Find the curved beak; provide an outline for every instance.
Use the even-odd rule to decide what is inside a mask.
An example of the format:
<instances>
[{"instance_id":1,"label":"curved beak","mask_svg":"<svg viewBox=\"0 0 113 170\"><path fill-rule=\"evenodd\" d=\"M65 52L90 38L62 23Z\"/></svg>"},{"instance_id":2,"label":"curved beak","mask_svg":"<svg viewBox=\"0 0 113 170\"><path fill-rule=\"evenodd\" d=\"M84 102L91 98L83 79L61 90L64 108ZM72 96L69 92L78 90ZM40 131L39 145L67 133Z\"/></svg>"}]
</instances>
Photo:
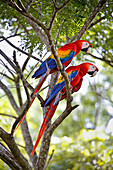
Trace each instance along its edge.
<instances>
[{"instance_id":1,"label":"curved beak","mask_svg":"<svg viewBox=\"0 0 113 170\"><path fill-rule=\"evenodd\" d=\"M90 76L91 74L91 77L94 77L97 73L99 70L97 67L95 71L91 71L87 72Z\"/></svg>"},{"instance_id":2,"label":"curved beak","mask_svg":"<svg viewBox=\"0 0 113 170\"><path fill-rule=\"evenodd\" d=\"M89 53L91 52L92 45L91 44L86 48L81 49L81 51Z\"/></svg>"}]
</instances>

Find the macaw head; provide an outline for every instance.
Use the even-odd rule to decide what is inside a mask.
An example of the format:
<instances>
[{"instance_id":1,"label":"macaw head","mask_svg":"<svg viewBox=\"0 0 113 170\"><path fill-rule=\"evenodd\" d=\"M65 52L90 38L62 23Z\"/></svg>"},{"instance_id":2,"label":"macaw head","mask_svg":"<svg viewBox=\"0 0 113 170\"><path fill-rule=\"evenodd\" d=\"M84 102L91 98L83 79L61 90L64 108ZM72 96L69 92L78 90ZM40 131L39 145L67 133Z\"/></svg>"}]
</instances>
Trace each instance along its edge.
<instances>
[{"instance_id":1,"label":"macaw head","mask_svg":"<svg viewBox=\"0 0 113 170\"><path fill-rule=\"evenodd\" d=\"M88 73L91 77L94 77L97 73L99 70L94 64L90 63L86 62L88 63L83 63L79 65L81 72L82 75L83 73L83 76Z\"/></svg>"},{"instance_id":2,"label":"macaw head","mask_svg":"<svg viewBox=\"0 0 113 170\"><path fill-rule=\"evenodd\" d=\"M90 52L90 51L92 47L92 46L88 41L84 40L77 40L76 42L75 40L76 46L78 46L81 51L86 52Z\"/></svg>"},{"instance_id":3,"label":"macaw head","mask_svg":"<svg viewBox=\"0 0 113 170\"><path fill-rule=\"evenodd\" d=\"M90 63L89 68L87 72L90 76L91 74L91 77L94 77L97 73L99 70L95 65Z\"/></svg>"}]
</instances>

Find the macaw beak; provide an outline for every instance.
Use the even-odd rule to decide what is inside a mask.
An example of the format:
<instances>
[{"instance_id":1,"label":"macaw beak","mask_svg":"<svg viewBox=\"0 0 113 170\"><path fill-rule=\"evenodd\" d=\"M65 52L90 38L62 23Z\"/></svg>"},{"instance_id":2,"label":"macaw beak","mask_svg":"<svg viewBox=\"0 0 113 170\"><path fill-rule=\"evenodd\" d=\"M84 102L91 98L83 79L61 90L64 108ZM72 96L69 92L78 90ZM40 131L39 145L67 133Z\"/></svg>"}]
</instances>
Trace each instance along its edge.
<instances>
[{"instance_id":1,"label":"macaw beak","mask_svg":"<svg viewBox=\"0 0 113 170\"><path fill-rule=\"evenodd\" d=\"M89 46L89 47L81 49L81 51L89 53L91 52L92 45Z\"/></svg>"},{"instance_id":2,"label":"macaw beak","mask_svg":"<svg viewBox=\"0 0 113 170\"><path fill-rule=\"evenodd\" d=\"M90 53L91 52L91 48L90 46L87 50L87 53Z\"/></svg>"},{"instance_id":3,"label":"macaw beak","mask_svg":"<svg viewBox=\"0 0 113 170\"><path fill-rule=\"evenodd\" d=\"M97 67L95 71L91 71L87 72L90 76L91 74L91 77L94 77L97 73L99 70Z\"/></svg>"}]
</instances>

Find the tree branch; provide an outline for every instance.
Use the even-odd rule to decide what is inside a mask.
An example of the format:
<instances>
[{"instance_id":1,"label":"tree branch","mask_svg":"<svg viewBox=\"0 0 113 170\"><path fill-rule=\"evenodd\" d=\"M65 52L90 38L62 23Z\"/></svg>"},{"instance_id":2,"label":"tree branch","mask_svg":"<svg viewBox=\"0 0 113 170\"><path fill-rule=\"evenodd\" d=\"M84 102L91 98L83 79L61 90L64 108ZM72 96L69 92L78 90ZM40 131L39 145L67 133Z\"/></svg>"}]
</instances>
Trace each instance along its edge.
<instances>
[{"instance_id":1,"label":"tree branch","mask_svg":"<svg viewBox=\"0 0 113 170\"><path fill-rule=\"evenodd\" d=\"M59 57L56 51L55 47L53 43L52 37L50 32L48 30L47 37L48 35L49 44L51 48L51 51L54 56L57 66L63 76L65 80L66 91L67 97L67 104L69 108L71 106L71 102L72 98L71 97L70 86L69 79L67 74L63 69L63 67Z\"/></svg>"},{"instance_id":2,"label":"tree branch","mask_svg":"<svg viewBox=\"0 0 113 170\"><path fill-rule=\"evenodd\" d=\"M113 61L111 60L106 60L104 57L100 58L102 57L98 57L90 53L86 53L96 59L103 61L112 67L113 67Z\"/></svg>"},{"instance_id":3,"label":"tree branch","mask_svg":"<svg viewBox=\"0 0 113 170\"><path fill-rule=\"evenodd\" d=\"M73 106L75 107L66 107L65 111L56 119L54 123L50 125L50 123L48 126L44 134L43 139L41 145L40 151L37 163L37 170L43 169L46 161L46 156L48 155L46 155L48 152L51 138L52 134L54 131L62 122L74 109L78 107L78 105Z\"/></svg>"},{"instance_id":4,"label":"tree branch","mask_svg":"<svg viewBox=\"0 0 113 170\"><path fill-rule=\"evenodd\" d=\"M75 109L80 105L76 105L74 106L69 108L68 106L63 113L55 120L53 124L52 123L48 130L50 133L54 133L53 132L62 122L63 121L64 121L67 116Z\"/></svg>"},{"instance_id":5,"label":"tree branch","mask_svg":"<svg viewBox=\"0 0 113 170\"><path fill-rule=\"evenodd\" d=\"M11 104L15 111L19 114L20 112L20 110L17 105L15 101L13 96L10 91L7 87L8 86L4 85L0 80L0 85L1 89L5 92Z\"/></svg>"},{"instance_id":6,"label":"tree branch","mask_svg":"<svg viewBox=\"0 0 113 170\"><path fill-rule=\"evenodd\" d=\"M31 170L32 169L29 163L28 162L23 156L18 148L16 142L15 144L14 138L10 136L11 135L6 132L0 127L0 136L2 139L7 145L10 149L17 162L23 169L27 170Z\"/></svg>"},{"instance_id":7,"label":"tree branch","mask_svg":"<svg viewBox=\"0 0 113 170\"><path fill-rule=\"evenodd\" d=\"M28 90L26 86L26 82L24 77L22 73L22 71L17 61L16 60L16 52L15 52L13 57L14 59L15 64L17 67L19 75L23 84L24 89L26 93L28 103L29 101L30 103L30 96Z\"/></svg>"},{"instance_id":8,"label":"tree branch","mask_svg":"<svg viewBox=\"0 0 113 170\"><path fill-rule=\"evenodd\" d=\"M16 116L8 115L10 114L0 113L1 116L4 116L16 119L18 118Z\"/></svg>"},{"instance_id":9,"label":"tree branch","mask_svg":"<svg viewBox=\"0 0 113 170\"><path fill-rule=\"evenodd\" d=\"M48 29L49 31L51 29L55 18L57 13L58 13L58 11L65 7L66 4L67 6L67 2L68 4L70 0L66 0L63 4L58 7L56 7L56 2L54 1L53 0L54 8L50 21L50 23Z\"/></svg>"},{"instance_id":10,"label":"tree branch","mask_svg":"<svg viewBox=\"0 0 113 170\"><path fill-rule=\"evenodd\" d=\"M0 144L0 156L1 160L2 160L13 170L22 170L21 166L18 164L11 153L12 152L8 152L10 151L1 143Z\"/></svg>"},{"instance_id":11,"label":"tree branch","mask_svg":"<svg viewBox=\"0 0 113 170\"><path fill-rule=\"evenodd\" d=\"M41 60L34 56L24 51L17 47L13 44L6 38L4 36L0 36L0 38L2 38L10 45L17 50L30 57L42 63L42 60Z\"/></svg>"},{"instance_id":12,"label":"tree branch","mask_svg":"<svg viewBox=\"0 0 113 170\"><path fill-rule=\"evenodd\" d=\"M7 78L12 81L14 81L14 79L13 79L4 73L0 72L1 75Z\"/></svg>"},{"instance_id":13,"label":"tree branch","mask_svg":"<svg viewBox=\"0 0 113 170\"><path fill-rule=\"evenodd\" d=\"M101 17L99 19L92 23L90 25L88 28L89 29L98 23L105 19L105 16Z\"/></svg>"},{"instance_id":14,"label":"tree branch","mask_svg":"<svg viewBox=\"0 0 113 170\"><path fill-rule=\"evenodd\" d=\"M58 7L58 10L60 10L66 6L67 4L67 2L68 4L70 0L66 0L63 4Z\"/></svg>"},{"instance_id":15,"label":"tree branch","mask_svg":"<svg viewBox=\"0 0 113 170\"><path fill-rule=\"evenodd\" d=\"M17 69L13 62L8 58L4 52L0 49L0 53L4 58L12 67L17 73Z\"/></svg>"},{"instance_id":16,"label":"tree branch","mask_svg":"<svg viewBox=\"0 0 113 170\"><path fill-rule=\"evenodd\" d=\"M63 22L63 20L62 20L58 31L55 44L55 48L56 48L59 36L60 32Z\"/></svg>"},{"instance_id":17,"label":"tree branch","mask_svg":"<svg viewBox=\"0 0 113 170\"><path fill-rule=\"evenodd\" d=\"M1 65L3 65L3 67L5 67L8 71L15 78L15 75L14 74L15 72L8 67L7 64L5 64L6 62L2 61L0 58L0 61L1 61ZM1 55L5 58L6 61L6 58L8 58L10 62L11 61L2 50L2 52L0 51ZM8 78L8 76L6 76ZM6 58L5 57L6 57ZM9 63L9 62L8 62ZM13 80L13 79L12 79Z\"/></svg>"},{"instance_id":18,"label":"tree branch","mask_svg":"<svg viewBox=\"0 0 113 170\"><path fill-rule=\"evenodd\" d=\"M84 24L82 28L79 32L77 36L75 37L76 36L71 37L70 42L74 40L78 40L83 36L86 31L90 26L92 21L98 13L102 8L104 4L105 4L107 0L101 0L98 4L93 11Z\"/></svg>"}]
</instances>

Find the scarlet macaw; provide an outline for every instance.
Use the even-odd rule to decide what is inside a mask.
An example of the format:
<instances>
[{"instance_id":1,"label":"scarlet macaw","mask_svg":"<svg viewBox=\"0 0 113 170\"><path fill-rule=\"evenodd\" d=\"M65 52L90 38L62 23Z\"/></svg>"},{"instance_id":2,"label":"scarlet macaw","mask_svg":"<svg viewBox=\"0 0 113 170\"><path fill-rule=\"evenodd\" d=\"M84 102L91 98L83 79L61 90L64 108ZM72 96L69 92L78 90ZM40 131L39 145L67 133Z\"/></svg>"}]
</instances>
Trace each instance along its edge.
<instances>
[{"instance_id":1,"label":"scarlet macaw","mask_svg":"<svg viewBox=\"0 0 113 170\"><path fill-rule=\"evenodd\" d=\"M51 92L50 96L49 97L46 101L44 105L44 107L48 106L49 104L49 107L45 116L41 127L34 147L32 151L31 156L33 156L35 150L45 130L47 126L49 121L50 121L53 116L58 105L59 101L64 100L62 99L66 98L66 92L65 81L62 75L61 75L58 80L56 84ZM83 79L83 78L87 73L92 76L91 77L95 76L98 71L98 69L94 64L88 63L84 63L77 66L71 66L69 67L65 70L66 72L69 76L71 88L71 93L77 92L81 87Z\"/></svg>"},{"instance_id":2,"label":"scarlet macaw","mask_svg":"<svg viewBox=\"0 0 113 170\"><path fill-rule=\"evenodd\" d=\"M57 50L58 55L60 59L60 60L64 67L67 67L70 63L74 57L75 56L81 51L88 52L89 52L89 50L92 46L88 41L84 40L78 40L72 43L68 44L67 44L61 47ZM43 83L45 80L47 76L46 72L47 72L48 69L50 74L58 70L57 65L54 58L53 54L45 60L40 66L38 70L36 71L32 77L33 78L37 78L41 77L41 78L37 87L34 93L34 94L38 93L38 92L43 84ZM25 113L24 115L18 124L16 129L18 128L28 111L30 109L28 109ZM29 108L30 108L36 96L37 95L35 95L31 102L31 103ZM43 77L44 76L46 77ZM42 79L44 80L41 80Z\"/></svg>"},{"instance_id":3,"label":"scarlet macaw","mask_svg":"<svg viewBox=\"0 0 113 170\"><path fill-rule=\"evenodd\" d=\"M58 55L63 66L66 67L68 66L74 57L75 56L81 51L88 52L90 47L92 47L92 46L88 41L84 40L78 40L70 44L67 44L61 47L57 50ZM40 66L38 70L36 71L32 77L34 78L38 78L42 76L46 73L47 69L47 64L49 69L50 69L50 73L52 73L58 70L57 65L54 58L53 54L45 60Z\"/></svg>"}]
</instances>

